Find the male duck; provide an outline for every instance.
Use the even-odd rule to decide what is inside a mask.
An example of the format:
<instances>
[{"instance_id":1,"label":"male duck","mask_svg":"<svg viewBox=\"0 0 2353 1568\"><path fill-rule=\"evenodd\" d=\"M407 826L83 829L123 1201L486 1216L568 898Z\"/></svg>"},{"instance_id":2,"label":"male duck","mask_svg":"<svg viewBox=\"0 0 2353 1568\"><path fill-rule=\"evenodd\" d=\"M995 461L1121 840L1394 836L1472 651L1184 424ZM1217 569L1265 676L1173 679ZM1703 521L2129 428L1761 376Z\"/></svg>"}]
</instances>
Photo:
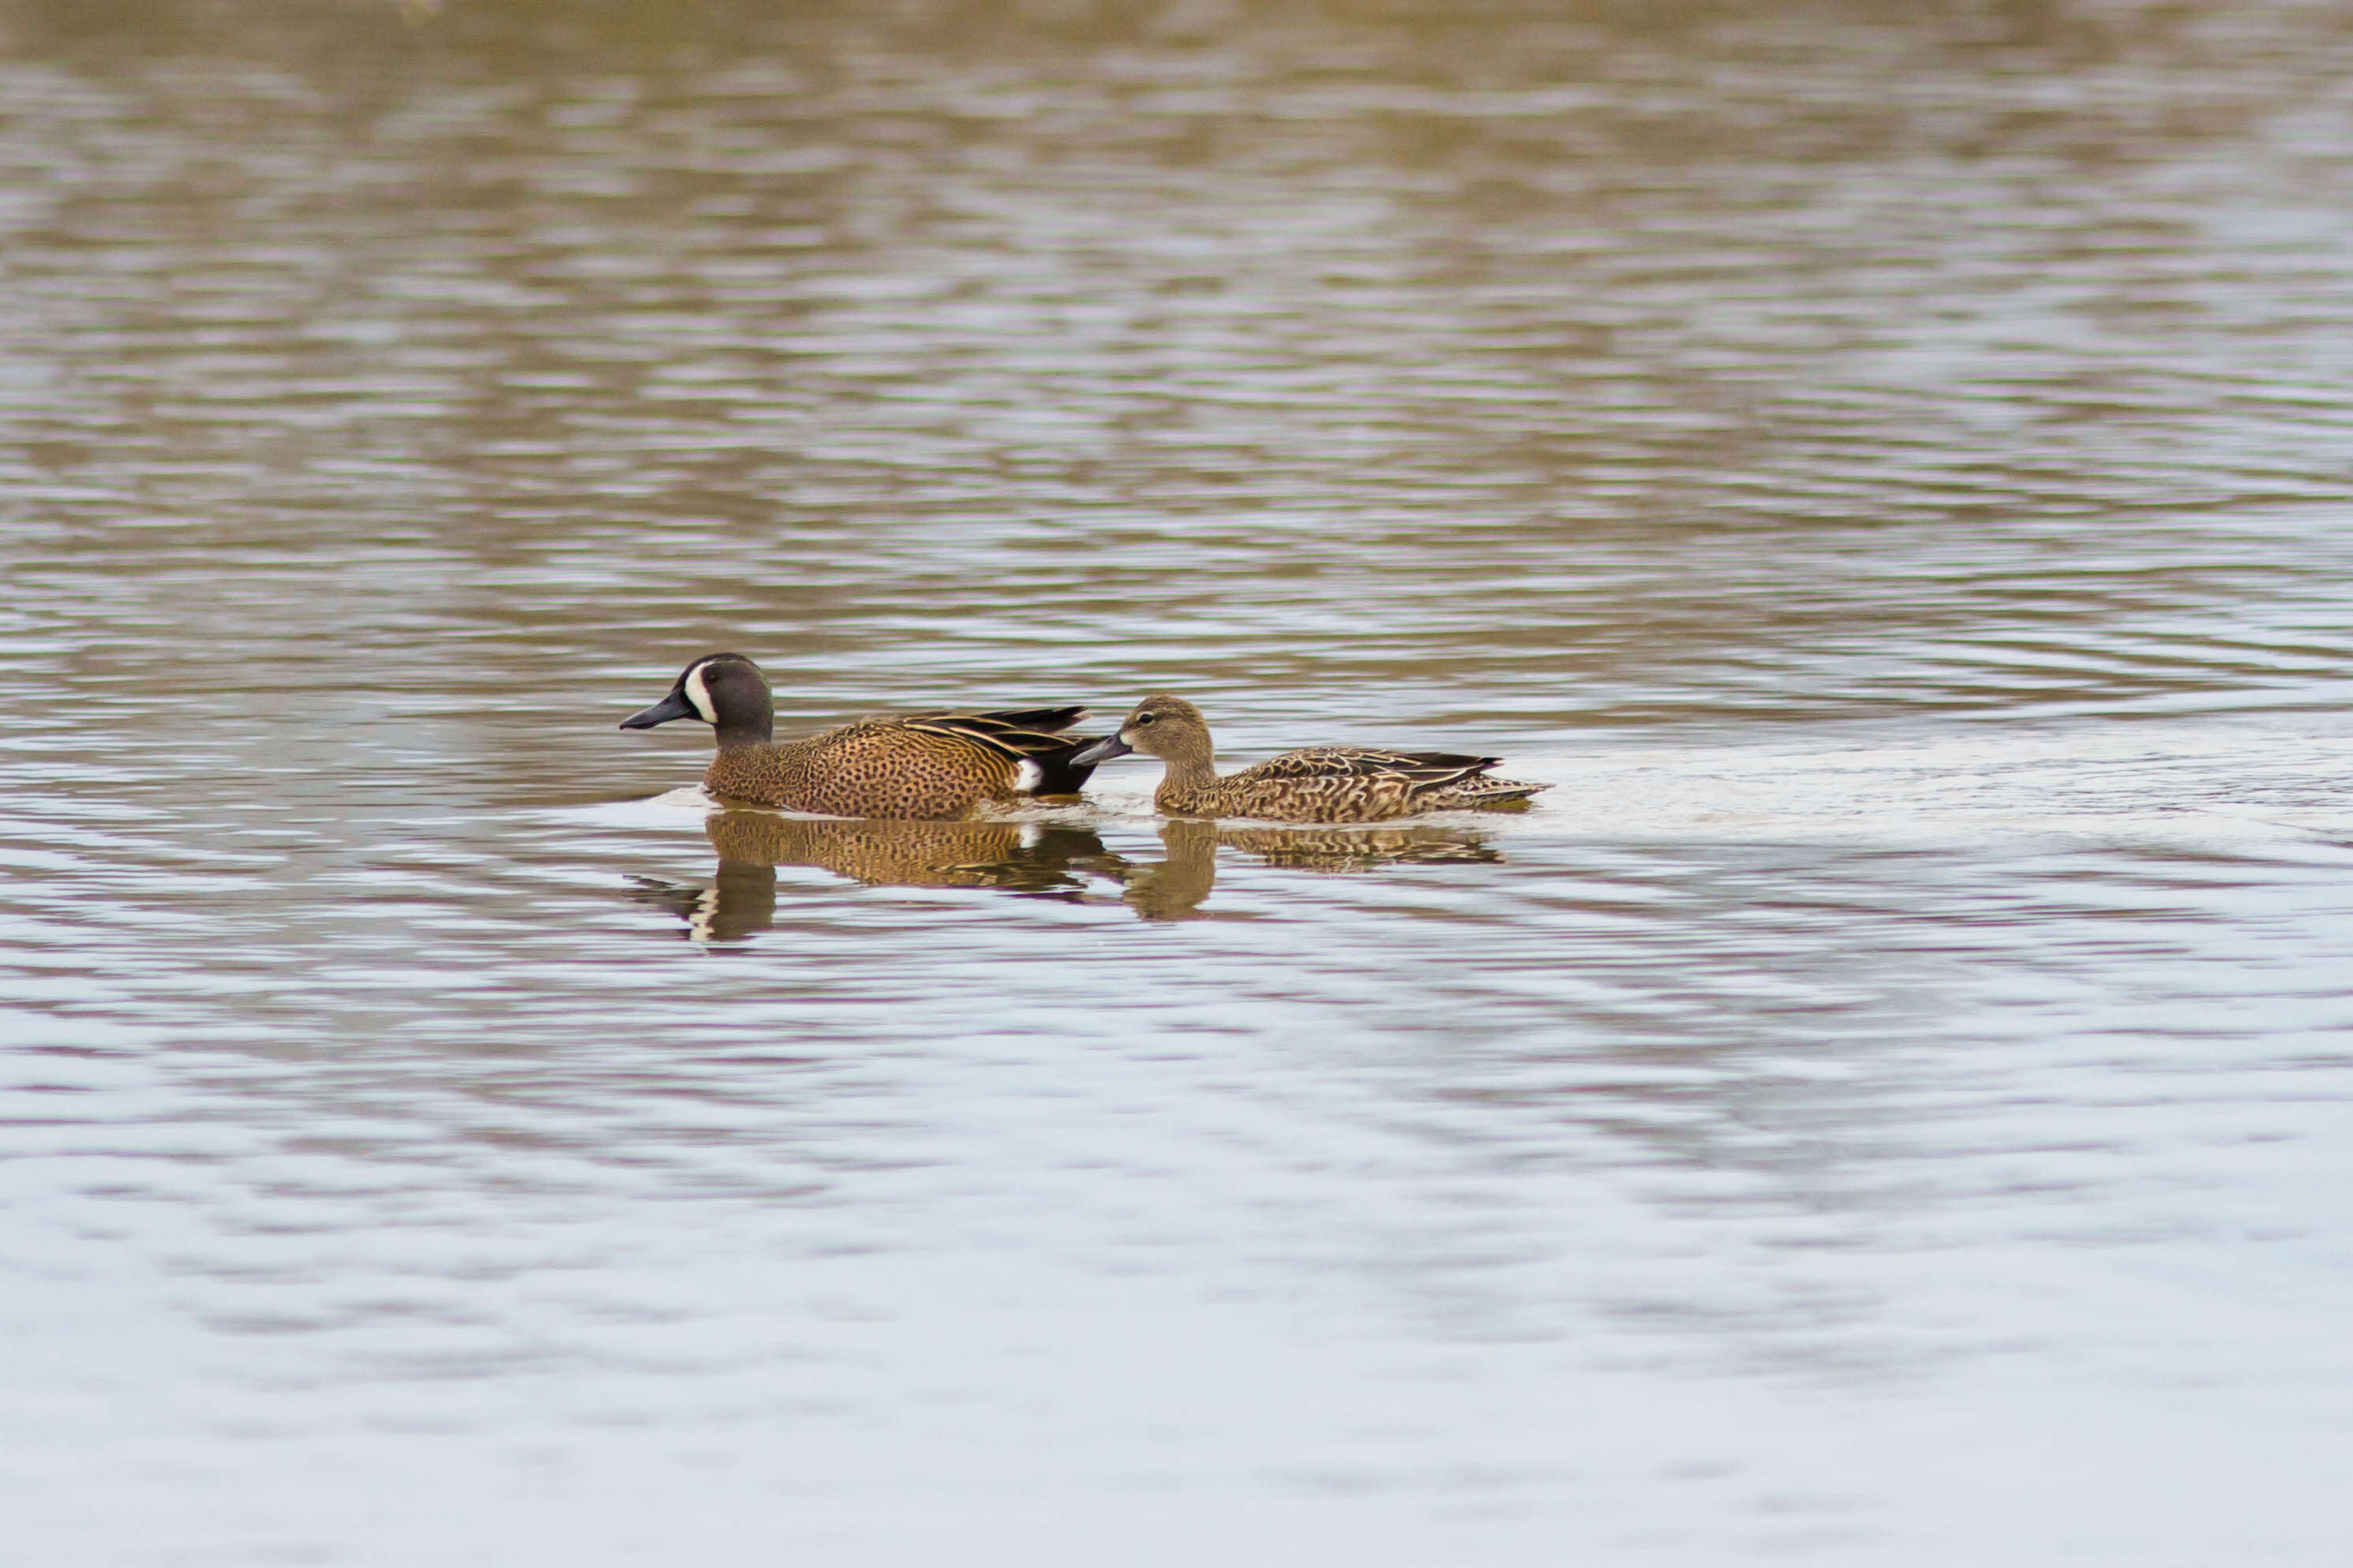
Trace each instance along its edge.
<instances>
[{"instance_id":1,"label":"male duck","mask_svg":"<svg viewBox=\"0 0 2353 1568\"><path fill-rule=\"evenodd\" d=\"M1059 734L1083 716L1083 707L975 713L944 712L870 719L781 743L772 741L773 709L769 684L751 658L723 652L691 661L663 700L621 721L622 729L648 729L678 719L694 719L714 726L718 751L703 779L710 794L765 805L842 816L941 819L961 816L978 802L1077 793L1094 769L1074 755L1090 742Z\"/></svg>"},{"instance_id":2,"label":"male duck","mask_svg":"<svg viewBox=\"0 0 2353 1568\"><path fill-rule=\"evenodd\" d=\"M1154 797L1159 809L1173 815L1320 823L1378 822L1435 810L1492 807L1520 802L1549 786L1486 776L1502 759L1439 752L1403 752L1360 747L1322 747L1293 751L1229 776L1216 774L1210 731L1196 708L1182 700L1162 694L1137 703L1118 731L1078 749L1070 762L1088 769L1104 760L1139 751L1164 759L1166 773Z\"/></svg>"}]
</instances>

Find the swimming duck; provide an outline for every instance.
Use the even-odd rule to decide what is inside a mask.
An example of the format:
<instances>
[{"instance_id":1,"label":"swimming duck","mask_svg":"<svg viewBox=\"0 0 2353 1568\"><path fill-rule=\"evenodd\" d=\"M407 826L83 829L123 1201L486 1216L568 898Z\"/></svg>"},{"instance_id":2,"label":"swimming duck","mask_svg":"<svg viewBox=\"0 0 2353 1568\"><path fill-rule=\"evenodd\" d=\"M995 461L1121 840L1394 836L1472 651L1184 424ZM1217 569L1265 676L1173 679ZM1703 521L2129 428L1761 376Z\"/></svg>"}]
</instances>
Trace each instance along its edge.
<instances>
[{"instance_id":1,"label":"swimming duck","mask_svg":"<svg viewBox=\"0 0 2353 1568\"><path fill-rule=\"evenodd\" d=\"M1210 731L1196 708L1180 699L1160 694L1136 704L1117 732L1077 749L1071 764L1086 768L1136 751L1164 759L1166 773L1154 797L1159 810L1175 815L1323 823L1384 821L1434 810L1494 807L1517 803L1549 786L1486 776L1502 759L1440 752L1405 752L1362 747L1321 747L1293 751L1229 776L1217 775Z\"/></svg>"},{"instance_id":2,"label":"swimming duck","mask_svg":"<svg viewBox=\"0 0 2353 1568\"><path fill-rule=\"evenodd\" d=\"M755 664L741 654L721 653L692 660L663 700L620 721L623 729L649 729L674 720L694 719L714 727L718 751L703 779L710 794L759 805L834 816L935 819L960 817L980 802L1077 793L1094 769L1074 755L1091 742L1060 734L1086 712L1082 707L969 713L947 711L869 719L785 742L772 741L773 708L769 684Z\"/></svg>"}]
</instances>

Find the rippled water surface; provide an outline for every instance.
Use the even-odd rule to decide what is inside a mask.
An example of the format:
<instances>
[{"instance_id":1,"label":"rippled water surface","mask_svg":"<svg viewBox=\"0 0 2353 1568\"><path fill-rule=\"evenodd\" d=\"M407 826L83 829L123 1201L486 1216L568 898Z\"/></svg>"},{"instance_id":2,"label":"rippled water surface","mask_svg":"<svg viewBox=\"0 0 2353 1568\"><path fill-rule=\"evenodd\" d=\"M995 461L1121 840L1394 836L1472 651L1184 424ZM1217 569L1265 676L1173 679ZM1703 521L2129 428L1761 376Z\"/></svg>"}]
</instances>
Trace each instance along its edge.
<instances>
[{"instance_id":1,"label":"rippled water surface","mask_svg":"<svg viewBox=\"0 0 2353 1568\"><path fill-rule=\"evenodd\" d=\"M2353 25L2334 6L2105 4L868 4L8 0L0 15L0 1499L13 1560L46 1565L1850 1563L2341 1563L2353 1389ZM1089 805L910 828L707 808L701 731L617 731L696 653L727 646L765 663L788 731L908 704L1199 701L1230 763L1325 740L1482 747L1553 787L1529 812L1348 833L1156 821L1148 763L1109 765Z\"/></svg>"}]
</instances>

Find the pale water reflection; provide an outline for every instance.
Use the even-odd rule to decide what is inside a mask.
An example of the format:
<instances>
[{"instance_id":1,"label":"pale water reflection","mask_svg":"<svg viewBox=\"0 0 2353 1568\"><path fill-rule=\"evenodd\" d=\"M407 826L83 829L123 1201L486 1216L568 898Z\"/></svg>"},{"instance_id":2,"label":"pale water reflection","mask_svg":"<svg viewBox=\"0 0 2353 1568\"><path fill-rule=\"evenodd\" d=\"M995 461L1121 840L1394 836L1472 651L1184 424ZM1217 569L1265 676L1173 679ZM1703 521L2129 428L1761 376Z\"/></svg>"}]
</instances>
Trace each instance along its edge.
<instances>
[{"instance_id":1,"label":"pale water reflection","mask_svg":"<svg viewBox=\"0 0 2353 1568\"><path fill-rule=\"evenodd\" d=\"M1166 5L18 0L0 11L0 1553L47 1565L1359 1563L2335 1564L2353 1397L2353 1253L2337 1199L2353 1174L2353 127L2341 7L2087 0L1615 5L1187 0ZM693 792L708 737L611 729L696 652L759 658L786 734L880 710L1198 697L1233 764L1321 741L1481 749L1553 787L1523 814L1338 833L1159 820L1140 763L1068 810L917 829L711 810Z\"/></svg>"}]
</instances>

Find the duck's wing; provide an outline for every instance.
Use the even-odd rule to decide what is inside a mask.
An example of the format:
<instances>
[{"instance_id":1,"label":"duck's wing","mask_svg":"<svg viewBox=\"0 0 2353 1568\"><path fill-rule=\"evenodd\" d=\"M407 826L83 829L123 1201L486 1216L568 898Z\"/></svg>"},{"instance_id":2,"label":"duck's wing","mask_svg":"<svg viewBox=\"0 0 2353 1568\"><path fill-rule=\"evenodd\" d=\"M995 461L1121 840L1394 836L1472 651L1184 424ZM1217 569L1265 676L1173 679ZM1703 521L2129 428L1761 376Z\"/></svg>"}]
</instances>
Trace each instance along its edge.
<instances>
[{"instance_id":1,"label":"duck's wing","mask_svg":"<svg viewBox=\"0 0 2353 1568\"><path fill-rule=\"evenodd\" d=\"M1500 758L1441 752L1406 752L1376 748L1341 746L1303 749L1288 752L1227 777L1221 784L1340 778L1388 779L1401 780L1412 794L1454 786L1475 778L1499 763Z\"/></svg>"},{"instance_id":2,"label":"duck's wing","mask_svg":"<svg viewBox=\"0 0 2353 1568\"><path fill-rule=\"evenodd\" d=\"M985 722L1007 725L1018 730L1043 732L1052 732L1065 730L1081 720L1088 710L1083 705L1059 708L996 711L972 715L934 715L926 717L952 718L964 717Z\"/></svg>"},{"instance_id":3,"label":"duck's wing","mask_svg":"<svg viewBox=\"0 0 2353 1568\"><path fill-rule=\"evenodd\" d=\"M891 721L902 728L973 742L1018 760L1071 749L1078 742L1058 732L1076 722L1087 710L1082 707L975 713L944 712L912 715Z\"/></svg>"},{"instance_id":4,"label":"duck's wing","mask_svg":"<svg viewBox=\"0 0 2353 1568\"><path fill-rule=\"evenodd\" d=\"M1012 787L1018 795L1077 795L1094 771L1094 763L1077 764L1072 756L1093 742L1094 737L1072 737L1057 732L1078 721L1087 711L1082 706L1066 708L977 713L941 713L916 715L896 721L904 728L973 743L1011 759L1017 765Z\"/></svg>"}]
</instances>

